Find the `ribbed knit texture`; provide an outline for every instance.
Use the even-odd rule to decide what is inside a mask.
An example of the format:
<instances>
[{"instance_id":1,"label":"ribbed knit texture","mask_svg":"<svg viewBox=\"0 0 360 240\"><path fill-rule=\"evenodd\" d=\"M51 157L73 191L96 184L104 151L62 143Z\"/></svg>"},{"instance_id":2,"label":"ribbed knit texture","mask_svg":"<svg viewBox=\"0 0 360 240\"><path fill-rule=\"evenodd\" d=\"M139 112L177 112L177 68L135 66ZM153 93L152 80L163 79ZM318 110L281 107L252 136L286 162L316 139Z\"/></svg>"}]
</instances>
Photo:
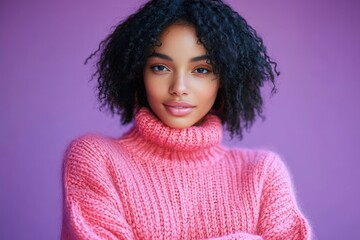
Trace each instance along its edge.
<instances>
[{"instance_id":1,"label":"ribbed knit texture","mask_svg":"<svg viewBox=\"0 0 360 240\"><path fill-rule=\"evenodd\" d=\"M221 146L222 128L219 118L209 115L201 125L183 129L173 129L166 126L144 108L136 115L134 128L119 139L114 139L92 135L83 136L73 141L69 146L65 155L63 174L64 200L62 239L250 239L310 239L310 227L298 208L287 169L277 155L271 152L236 149L228 149Z\"/></svg>"}]
</instances>

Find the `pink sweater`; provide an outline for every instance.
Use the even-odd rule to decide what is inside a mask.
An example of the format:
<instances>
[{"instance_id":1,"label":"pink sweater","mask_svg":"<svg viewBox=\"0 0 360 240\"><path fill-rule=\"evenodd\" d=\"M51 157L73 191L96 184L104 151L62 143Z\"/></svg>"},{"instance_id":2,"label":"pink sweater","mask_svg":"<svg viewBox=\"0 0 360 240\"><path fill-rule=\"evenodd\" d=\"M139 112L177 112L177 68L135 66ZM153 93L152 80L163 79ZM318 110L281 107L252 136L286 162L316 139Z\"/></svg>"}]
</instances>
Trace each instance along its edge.
<instances>
[{"instance_id":1,"label":"pink sweater","mask_svg":"<svg viewBox=\"0 0 360 240\"><path fill-rule=\"evenodd\" d=\"M216 116L208 116L202 125L183 129L172 129L164 125L146 109L141 109L135 118L135 127L120 139L114 139L90 135L76 139L69 146L65 157L63 173L64 203L62 239L250 239L310 239L310 227L298 208L289 176L286 167L276 154L264 151L254 151L238 149L228 149L220 144L222 136L222 125Z\"/></svg>"}]
</instances>

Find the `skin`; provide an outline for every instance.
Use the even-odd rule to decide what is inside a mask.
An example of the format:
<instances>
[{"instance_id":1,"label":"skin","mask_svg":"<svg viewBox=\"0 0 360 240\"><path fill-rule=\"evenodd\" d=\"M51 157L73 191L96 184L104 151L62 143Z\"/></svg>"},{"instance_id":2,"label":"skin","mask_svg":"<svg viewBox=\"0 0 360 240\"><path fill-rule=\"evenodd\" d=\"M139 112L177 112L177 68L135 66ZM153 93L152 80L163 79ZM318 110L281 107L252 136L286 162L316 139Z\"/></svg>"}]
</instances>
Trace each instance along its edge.
<instances>
[{"instance_id":1,"label":"skin","mask_svg":"<svg viewBox=\"0 0 360 240\"><path fill-rule=\"evenodd\" d=\"M145 67L143 77L149 105L154 114L165 124L170 127L180 129L189 127L200 124L205 116L211 109L215 101L218 91L220 83L219 78L212 72L212 67L207 61L206 50L203 45L199 43L196 34L195 28L189 25L179 24L173 24L164 30L160 36L161 45L154 48L154 52L148 57Z\"/></svg>"}]
</instances>

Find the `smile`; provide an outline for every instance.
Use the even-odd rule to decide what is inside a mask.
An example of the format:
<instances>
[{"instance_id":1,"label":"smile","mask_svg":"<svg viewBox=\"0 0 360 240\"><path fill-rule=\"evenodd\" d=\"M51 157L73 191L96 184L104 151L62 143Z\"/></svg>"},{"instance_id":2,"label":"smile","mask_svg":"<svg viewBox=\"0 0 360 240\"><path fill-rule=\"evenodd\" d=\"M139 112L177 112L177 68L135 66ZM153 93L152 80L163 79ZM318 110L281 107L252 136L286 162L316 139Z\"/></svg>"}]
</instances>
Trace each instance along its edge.
<instances>
[{"instance_id":1,"label":"smile","mask_svg":"<svg viewBox=\"0 0 360 240\"><path fill-rule=\"evenodd\" d=\"M170 106L174 108L180 108L178 109L183 108L187 108L189 107L179 106Z\"/></svg>"},{"instance_id":2,"label":"smile","mask_svg":"<svg viewBox=\"0 0 360 240\"><path fill-rule=\"evenodd\" d=\"M185 102L176 102L172 101L174 102L168 102L164 104L163 104L165 108L168 113L174 116L179 117L185 116L193 111L195 107L189 103Z\"/></svg>"}]
</instances>

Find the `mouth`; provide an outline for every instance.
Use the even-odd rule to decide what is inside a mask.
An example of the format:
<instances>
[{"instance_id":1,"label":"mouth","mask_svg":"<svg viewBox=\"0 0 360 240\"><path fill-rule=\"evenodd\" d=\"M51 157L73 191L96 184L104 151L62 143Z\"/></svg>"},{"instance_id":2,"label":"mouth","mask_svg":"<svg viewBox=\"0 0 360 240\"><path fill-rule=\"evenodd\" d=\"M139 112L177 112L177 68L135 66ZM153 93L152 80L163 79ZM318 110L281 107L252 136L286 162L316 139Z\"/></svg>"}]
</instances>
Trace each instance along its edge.
<instances>
[{"instance_id":1,"label":"mouth","mask_svg":"<svg viewBox=\"0 0 360 240\"><path fill-rule=\"evenodd\" d=\"M195 107L191 104L187 102L181 101L168 101L170 102L165 102L164 105L169 107L180 108L191 108Z\"/></svg>"},{"instance_id":2,"label":"mouth","mask_svg":"<svg viewBox=\"0 0 360 240\"><path fill-rule=\"evenodd\" d=\"M182 106L177 106L165 105L166 107L170 107L178 109L190 108L192 107Z\"/></svg>"},{"instance_id":3,"label":"mouth","mask_svg":"<svg viewBox=\"0 0 360 240\"><path fill-rule=\"evenodd\" d=\"M178 117L186 116L194 110L195 106L189 103L185 102L174 101L170 101L163 104L167 112L172 115Z\"/></svg>"}]
</instances>

